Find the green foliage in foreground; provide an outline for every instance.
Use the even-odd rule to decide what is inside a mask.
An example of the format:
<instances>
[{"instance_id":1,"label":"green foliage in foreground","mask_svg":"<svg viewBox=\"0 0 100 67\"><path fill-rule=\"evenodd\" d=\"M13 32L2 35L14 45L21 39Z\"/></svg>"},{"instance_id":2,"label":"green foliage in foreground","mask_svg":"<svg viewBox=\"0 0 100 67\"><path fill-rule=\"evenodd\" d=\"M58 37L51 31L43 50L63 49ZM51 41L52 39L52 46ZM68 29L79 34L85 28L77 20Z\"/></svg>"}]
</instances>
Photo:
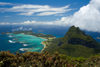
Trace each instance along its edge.
<instances>
[{"instance_id":1,"label":"green foliage in foreground","mask_svg":"<svg viewBox=\"0 0 100 67\"><path fill-rule=\"evenodd\" d=\"M52 55L46 52L44 53L31 52L21 53L23 54L17 53L15 55L10 53L11 52L6 51L8 52L3 51L1 52L0 53L0 67L100 67L100 55L93 56L89 58L77 57L79 58L72 57L57 53L56 51L56 53Z\"/></svg>"}]
</instances>

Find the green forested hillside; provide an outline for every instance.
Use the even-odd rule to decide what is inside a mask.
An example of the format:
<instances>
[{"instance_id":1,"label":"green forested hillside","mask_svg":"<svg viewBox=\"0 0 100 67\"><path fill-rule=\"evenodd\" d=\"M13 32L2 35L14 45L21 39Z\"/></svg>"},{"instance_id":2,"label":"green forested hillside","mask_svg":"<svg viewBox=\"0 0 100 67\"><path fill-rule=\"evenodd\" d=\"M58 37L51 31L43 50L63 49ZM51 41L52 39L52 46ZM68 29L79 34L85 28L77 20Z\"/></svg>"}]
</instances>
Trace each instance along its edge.
<instances>
[{"instance_id":1,"label":"green forested hillside","mask_svg":"<svg viewBox=\"0 0 100 67\"><path fill-rule=\"evenodd\" d=\"M69 29L69 30L65 35L65 36L61 38L57 38L53 40L49 40L44 42L47 46L47 49L46 47L44 51L47 51L52 54L53 53L57 51L58 52L62 54L65 54L70 56L77 57L83 56L84 57L88 57L92 55L96 54L100 52L100 44L90 36L86 34L77 27L73 26Z\"/></svg>"}]
</instances>

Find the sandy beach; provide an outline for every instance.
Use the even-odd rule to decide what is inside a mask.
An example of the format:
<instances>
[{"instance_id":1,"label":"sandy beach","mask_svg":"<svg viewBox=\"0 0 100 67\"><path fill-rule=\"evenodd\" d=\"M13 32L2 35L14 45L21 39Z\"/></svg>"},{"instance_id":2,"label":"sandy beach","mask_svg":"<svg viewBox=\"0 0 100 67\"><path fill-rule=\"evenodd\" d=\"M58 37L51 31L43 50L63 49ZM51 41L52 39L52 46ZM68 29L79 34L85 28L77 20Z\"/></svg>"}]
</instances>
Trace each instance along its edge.
<instances>
[{"instance_id":1,"label":"sandy beach","mask_svg":"<svg viewBox=\"0 0 100 67\"><path fill-rule=\"evenodd\" d=\"M45 46L44 47L41 51L42 53L43 51L46 47L46 43L45 45L44 41L40 43Z\"/></svg>"}]
</instances>

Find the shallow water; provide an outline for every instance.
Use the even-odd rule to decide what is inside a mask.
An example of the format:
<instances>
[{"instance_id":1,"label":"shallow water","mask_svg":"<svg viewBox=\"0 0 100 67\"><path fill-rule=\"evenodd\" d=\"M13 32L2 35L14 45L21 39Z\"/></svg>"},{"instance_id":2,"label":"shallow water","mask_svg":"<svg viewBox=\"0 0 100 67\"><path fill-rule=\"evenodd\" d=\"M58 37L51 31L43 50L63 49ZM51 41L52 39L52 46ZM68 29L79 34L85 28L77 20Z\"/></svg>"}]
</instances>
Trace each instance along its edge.
<instances>
[{"instance_id":1,"label":"shallow water","mask_svg":"<svg viewBox=\"0 0 100 67\"><path fill-rule=\"evenodd\" d=\"M17 43L11 43L8 41L13 39L7 36L9 35L0 35L0 51L9 51L13 53L20 50L18 49L24 46L21 45L23 44Z\"/></svg>"},{"instance_id":2,"label":"shallow water","mask_svg":"<svg viewBox=\"0 0 100 67\"><path fill-rule=\"evenodd\" d=\"M41 51L44 47L45 46L41 44L41 42L47 40L39 37L38 37L30 35L22 34L10 34L8 35L0 35L0 51L7 51L8 50L12 52L17 52L15 51L23 52L27 51L32 52L41 52Z\"/></svg>"}]
</instances>

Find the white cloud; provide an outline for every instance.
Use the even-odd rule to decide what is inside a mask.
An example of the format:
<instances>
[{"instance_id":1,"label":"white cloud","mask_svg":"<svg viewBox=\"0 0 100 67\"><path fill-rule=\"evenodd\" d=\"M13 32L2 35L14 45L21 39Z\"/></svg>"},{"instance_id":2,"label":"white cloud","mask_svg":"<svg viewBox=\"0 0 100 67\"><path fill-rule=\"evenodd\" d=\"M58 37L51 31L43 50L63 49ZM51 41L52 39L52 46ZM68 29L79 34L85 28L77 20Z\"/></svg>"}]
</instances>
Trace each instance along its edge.
<instances>
[{"instance_id":1,"label":"white cloud","mask_svg":"<svg viewBox=\"0 0 100 67\"><path fill-rule=\"evenodd\" d=\"M57 25L66 26L71 25L69 26L74 25L81 28L82 29L90 31L100 32L100 0L91 0L89 4L80 8L80 10L76 12L71 16L65 17L63 17L59 20L48 22L43 22L44 24L53 25ZM41 23L37 22L38 24L42 24L42 21Z\"/></svg>"},{"instance_id":2,"label":"white cloud","mask_svg":"<svg viewBox=\"0 0 100 67\"><path fill-rule=\"evenodd\" d=\"M92 31L99 31L100 33L100 0L91 0L89 4L80 8L80 10L73 15L69 17L63 17L62 16L61 21L64 21L61 23L66 23L70 25L74 25L80 27L82 29Z\"/></svg>"},{"instance_id":3,"label":"white cloud","mask_svg":"<svg viewBox=\"0 0 100 67\"><path fill-rule=\"evenodd\" d=\"M60 25L58 26L62 25L62 21L61 23L59 20L53 21L47 21L49 22L45 21L47 22L43 22L32 20L34 21L26 21L18 23L14 22L13 23L7 22L0 22L0 25ZM66 25L66 24L67 23L63 24Z\"/></svg>"},{"instance_id":4,"label":"white cloud","mask_svg":"<svg viewBox=\"0 0 100 67\"><path fill-rule=\"evenodd\" d=\"M0 2L0 6L9 5L14 5L12 3L2 2Z\"/></svg>"},{"instance_id":5,"label":"white cloud","mask_svg":"<svg viewBox=\"0 0 100 67\"><path fill-rule=\"evenodd\" d=\"M14 6L11 8L1 8L1 11L8 12L19 12L19 15L27 15L28 16L35 15L35 12L37 16L44 16L53 15L65 13L72 10L72 9L69 8L69 5L62 7L53 7L46 5L16 5L18 6Z\"/></svg>"},{"instance_id":6,"label":"white cloud","mask_svg":"<svg viewBox=\"0 0 100 67\"><path fill-rule=\"evenodd\" d=\"M76 12L72 15L71 16L63 17L61 19L54 21L43 22L35 21L26 21L22 23L19 24L32 24L36 25L34 24L41 25L57 25L66 26L71 25L69 26L74 25L81 28L82 29L90 31L100 32L100 0L91 0L89 4L80 8L80 10ZM47 9L52 7L49 6L45 6L40 8L44 8L42 9L38 9L37 11L45 11L46 9L46 13L43 12L37 15L49 15L49 10L50 11L52 12L50 14L54 14L52 11L57 12L55 11L62 12L63 12L62 9L64 10L66 7L56 8L57 9L51 8L53 9ZM36 6L36 9L38 7L39 8L40 6ZM21 9L25 7L24 5L22 8L21 6ZM26 7L29 8L34 8L32 7ZM35 10L32 11L35 12ZM15 7L18 8L20 7ZM27 13L26 11L25 13ZM67 8L68 10L68 7ZM62 11L59 11L60 10Z\"/></svg>"}]
</instances>

